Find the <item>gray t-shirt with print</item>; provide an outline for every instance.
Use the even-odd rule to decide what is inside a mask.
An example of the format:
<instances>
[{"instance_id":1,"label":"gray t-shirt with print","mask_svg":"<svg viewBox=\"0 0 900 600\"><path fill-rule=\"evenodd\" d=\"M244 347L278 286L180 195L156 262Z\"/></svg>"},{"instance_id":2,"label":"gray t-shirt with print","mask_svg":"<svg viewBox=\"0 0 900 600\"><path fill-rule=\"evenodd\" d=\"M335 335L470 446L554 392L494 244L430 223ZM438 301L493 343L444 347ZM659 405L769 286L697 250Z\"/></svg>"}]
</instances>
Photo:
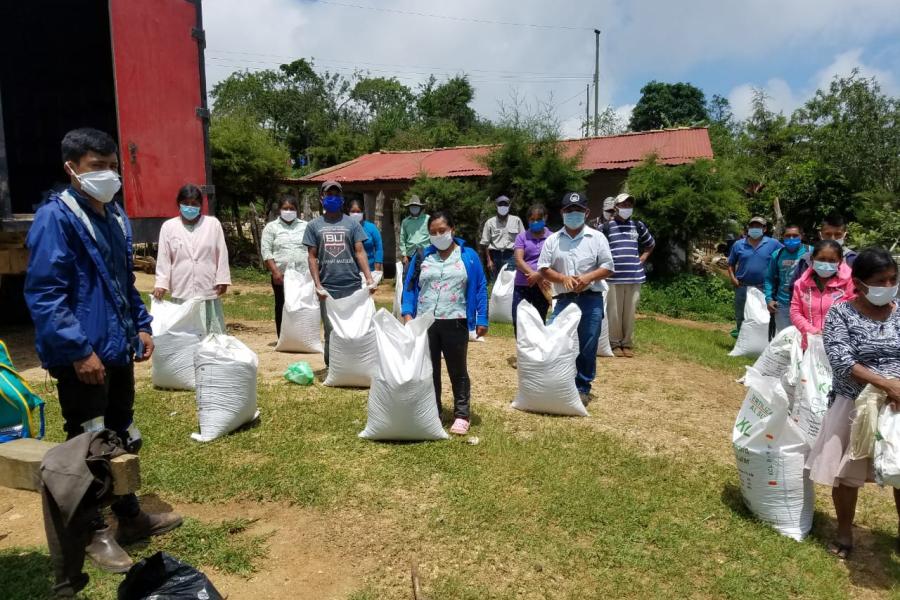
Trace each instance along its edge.
<instances>
[{"instance_id":1,"label":"gray t-shirt with print","mask_svg":"<svg viewBox=\"0 0 900 600\"><path fill-rule=\"evenodd\" d=\"M356 259L355 246L356 242L364 242L368 237L359 223L343 214L339 221L331 222L321 216L308 223L303 238L303 244L309 247L315 247L317 251L320 281L323 288L336 298L344 297L361 288L360 269Z\"/></svg>"}]
</instances>

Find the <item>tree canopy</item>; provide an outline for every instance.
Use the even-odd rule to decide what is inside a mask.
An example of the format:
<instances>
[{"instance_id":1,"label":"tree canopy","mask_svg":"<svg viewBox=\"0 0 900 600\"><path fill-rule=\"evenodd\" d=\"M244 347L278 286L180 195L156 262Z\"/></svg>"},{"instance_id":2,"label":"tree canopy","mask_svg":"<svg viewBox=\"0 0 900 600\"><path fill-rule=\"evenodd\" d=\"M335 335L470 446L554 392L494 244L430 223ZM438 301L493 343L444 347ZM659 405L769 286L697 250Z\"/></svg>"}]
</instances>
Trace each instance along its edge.
<instances>
[{"instance_id":1,"label":"tree canopy","mask_svg":"<svg viewBox=\"0 0 900 600\"><path fill-rule=\"evenodd\" d=\"M640 90L641 96L633 110L630 122L630 130L641 131L699 124L709 120L704 92L698 88L688 83L667 83L651 81Z\"/></svg>"}]
</instances>

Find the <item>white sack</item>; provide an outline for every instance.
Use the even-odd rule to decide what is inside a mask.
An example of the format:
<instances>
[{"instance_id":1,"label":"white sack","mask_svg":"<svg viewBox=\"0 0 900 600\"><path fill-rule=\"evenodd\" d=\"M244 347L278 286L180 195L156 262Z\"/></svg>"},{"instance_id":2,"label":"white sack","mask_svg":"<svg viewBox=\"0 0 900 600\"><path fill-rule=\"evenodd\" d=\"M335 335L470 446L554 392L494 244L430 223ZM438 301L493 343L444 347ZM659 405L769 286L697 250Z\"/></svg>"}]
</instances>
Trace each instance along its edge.
<instances>
[{"instance_id":1,"label":"white sack","mask_svg":"<svg viewBox=\"0 0 900 600\"><path fill-rule=\"evenodd\" d=\"M315 291L315 285L310 276L294 269L287 269L284 274L284 291L285 299L282 314L282 323L280 335L275 350L280 352L323 353L323 347L320 328L321 320L319 299Z\"/></svg>"},{"instance_id":2,"label":"white sack","mask_svg":"<svg viewBox=\"0 0 900 600\"><path fill-rule=\"evenodd\" d=\"M746 377L748 392L735 422L732 439L744 502L755 516L781 533L798 541L804 539L811 529L815 502L814 485L804 473L804 465L809 448L803 431L789 418L787 398L777 378L761 376L755 369L749 367Z\"/></svg>"},{"instance_id":3,"label":"white sack","mask_svg":"<svg viewBox=\"0 0 900 600\"><path fill-rule=\"evenodd\" d=\"M828 408L828 398L832 388L832 372L825 350L822 335L807 335L807 347L799 364L798 374L795 380L790 381L795 385L794 392L794 399L791 415L794 420L806 434L810 448L814 443L820 431L822 420Z\"/></svg>"},{"instance_id":4,"label":"white sack","mask_svg":"<svg viewBox=\"0 0 900 600\"><path fill-rule=\"evenodd\" d=\"M489 303L489 318L491 322L500 323L512 323L512 308L515 274L515 269L506 264L498 274L497 278L493 285Z\"/></svg>"},{"instance_id":5,"label":"white sack","mask_svg":"<svg viewBox=\"0 0 900 600\"><path fill-rule=\"evenodd\" d=\"M195 353L196 395L200 432L191 434L192 439L199 441L209 441L226 434L257 418L257 376L258 358L256 354L235 337L210 333L200 344Z\"/></svg>"},{"instance_id":6,"label":"white sack","mask_svg":"<svg viewBox=\"0 0 900 600\"><path fill-rule=\"evenodd\" d=\"M878 419L877 430L874 453L874 465L876 480L880 485L900 488L900 412L893 410L889 405L885 405L882 409Z\"/></svg>"},{"instance_id":7,"label":"white sack","mask_svg":"<svg viewBox=\"0 0 900 600\"><path fill-rule=\"evenodd\" d=\"M151 373L152 384L158 388L178 390L195 390L194 355L195 351L205 334L205 301L200 298L192 298L181 304L153 299L151 303L152 329L155 350L152 356Z\"/></svg>"},{"instance_id":8,"label":"white sack","mask_svg":"<svg viewBox=\"0 0 900 600\"><path fill-rule=\"evenodd\" d=\"M361 289L347 297L336 300L329 297L326 301L326 310L333 329L330 336L328 373L323 385L337 387L369 387L376 366L377 354L375 335L372 325L372 320L375 313L375 304L368 289Z\"/></svg>"},{"instance_id":9,"label":"white sack","mask_svg":"<svg viewBox=\"0 0 900 600\"><path fill-rule=\"evenodd\" d=\"M604 295L604 316L602 321L600 337L597 348L597 356L606 357L612 357L614 354L611 348L609 337L608 302L609 292Z\"/></svg>"},{"instance_id":10,"label":"white sack","mask_svg":"<svg viewBox=\"0 0 900 600\"><path fill-rule=\"evenodd\" d=\"M777 333L753 365L760 375L779 378L787 373L791 365L792 350L802 337L799 331L794 326L790 326Z\"/></svg>"},{"instance_id":11,"label":"white sack","mask_svg":"<svg viewBox=\"0 0 900 600\"><path fill-rule=\"evenodd\" d=\"M576 367L575 362L579 352L577 329L582 313L576 304L570 304L558 315L550 325L545 325L537 311L528 301L521 301L518 307L517 355L518 394L512 404L512 408L532 412L576 416L588 416L575 384Z\"/></svg>"},{"instance_id":12,"label":"white sack","mask_svg":"<svg viewBox=\"0 0 900 600\"><path fill-rule=\"evenodd\" d=\"M395 289L395 293L392 314L398 319L402 319L402 294L404 285L405 275L402 261L396 262Z\"/></svg>"},{"instance_id":13,"label":"white sack","mask_svg":"<svg viewBox=\"0 0 900 600\"><path fill-rule=\"evenodd\" d=\"M368 417L365 429L358 436L362 438L376 440L441 440L449 437L442 427L436 402L429 351L427 332L434 320L433 315L422 315L404 325L381 308L372 319L378 353L377 367L373 377L368 399Z\"/></svg>"},{"instance_id":14,"label":"white sack","mask_svg":"<svg viewBox=\"0 0 900 600\"><path fill-rule=\"evenodd\" d=\"M377 287L382 281L383 279L383 271L374 271L374 270L370 272L374 283ZM368 288L364 274L360 271L361 285L362 288Z\"/></svg>"},{"instance_id":15,"label":"white sack","mask_svg":"<svg viewBox=\"0 0 900 600\"><path fill-rule=\"evenodd\" d=\"M747 296L744 312L744 320L734 347L728 356L755 356L761 354L769 344L768 333L771 316L768 310L763 292L754 287L748 287Z\"/></svg>"},{"instance_id":16,"label":"white sack","mask_svg":"<svg viewBox=\"0 0 900 600\"><path fill-rule=\"evenodd\" d=\"M868 383L854 402L855 412L851 425L850 441L847 450L848 455L851 460L866 459L874 456L874 450L878 427L879 413L886 400L886 393L872 385Z\"/></svg>"}]
</instances>

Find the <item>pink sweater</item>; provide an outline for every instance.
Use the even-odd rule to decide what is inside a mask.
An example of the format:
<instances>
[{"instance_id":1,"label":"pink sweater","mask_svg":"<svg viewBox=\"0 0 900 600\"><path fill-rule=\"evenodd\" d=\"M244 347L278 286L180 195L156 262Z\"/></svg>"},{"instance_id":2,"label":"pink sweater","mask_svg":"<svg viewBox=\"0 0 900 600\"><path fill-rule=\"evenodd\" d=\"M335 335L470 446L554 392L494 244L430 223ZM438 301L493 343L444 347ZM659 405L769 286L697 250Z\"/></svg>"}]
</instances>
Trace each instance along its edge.
<instances>
[{"instance_id":1,"label":"pink sweater","mask_svg":"<svg viewBox=\"0 0 900 600\"><path fill-rule=\"evenodd\" d=\"M808 268L795 284L791 301L790 314L791 322L803 335L803 349L807 348L806 335L812 333L821 333L828 310L835 304L851 300L855 297L855 290L851 277L851 268L843 261L839 266L838 273L825 281L825 289L821 292L813 278L815 270Z\"/></svg>"},{"instance_id":2,"label":"pink sweater","mask_svg":"<svg viewBox=\"0 0 900 600\"><path fill-rule=\"evenodd\" d=\"M166 289L173 298L187 299L199 296L208 299L216 298L215 285L231 283L227 249L221 224L216 218L203 215L191 232L183 223L180 216L163 222L159 237L155 287Z\"/></svg>"}]
</instances>

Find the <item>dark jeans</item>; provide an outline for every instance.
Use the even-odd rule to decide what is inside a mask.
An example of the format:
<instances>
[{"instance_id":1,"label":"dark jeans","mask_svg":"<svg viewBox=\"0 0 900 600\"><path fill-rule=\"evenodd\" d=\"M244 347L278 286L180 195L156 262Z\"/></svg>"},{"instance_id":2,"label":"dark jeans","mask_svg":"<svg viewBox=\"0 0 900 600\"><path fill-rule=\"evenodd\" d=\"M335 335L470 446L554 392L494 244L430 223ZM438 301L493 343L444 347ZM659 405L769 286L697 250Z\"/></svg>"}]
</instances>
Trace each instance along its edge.
<instances>
[{"instance_id":1,"label":"dark jeans","mask_svg":"<svg viewBox=\"0 0 900 600\"><path fill-rule=\"evenodd\" d=\"M115 366L105 365L106 377L103 385L95 385L83 383L78 379L73 366L49 368L50 375L57 379L57 387L67 440L85 432L84 423L102 416L104 427L113 431L124 441L128 439L127 429L133 424L133 408L135 395L134 384L134 364L124 366ZM117 517L131 518L137 515L140 509L136 494L129 494L118 498L112 504L111 508ZM103 527L98 513L98 527Z\"/></svg>"},{"instance_id":2,"label":"dark jeans","mask_svg":"<svg viewBox=\"0 0 900 600\"><path fill-rule=\"evenodd\" d=\"M276 337L280 337L280 332L282 321L283 308L285 299L284 292L284 285L275 284L274 279L272 279L271 283L273 291L275 303L275 315Z\"/></svg>"},{"instance_id":3,"label":"dark jeans","mask_svg":"<svg viewBox=\"0 0 900 600\"><path fill-rule=\"evenodd\" d=\"M517 330L517 308L522 299L527 301L538 311L545 323L550 303L541 291L539 285L529 286L522 286L516 285L514 288L512 306L512 319L515 337Z\"/></svg>"},{"instance_id":4,"label":"dark jeans","mask_svg":"<svg viewBox=\"0 0 900 600\"><path fill-rule=\"evenodd\" d=\"M579 294L564 294L557 297L557 303L550 322L570 304L575 303L581 310L581 317L578 328L579 354L576 360L576 387L580 393L589 393L596 374L597 350L604 312L603 294L599 292L583 292Z\"/></svg>"},{"instance_id":5,"label":"dark jeans","mask_svg":"<svg viewBox=\"0 0 900 600\"><path fill-rule=\"evenodd\" d=\"M491 280L494 281L504 266L509 265L514 268L514 249L500 250L489 249L489 254L493 263L493 267L491 273Z\"/></svg>"},{"instance_id":6,"label":"dark jeans","mask_svg":"<svg viewBox=\"0 0 900 600\"><path fill-rule=\"evenodd\" d=\"M433 370L433 380L439 414L441 410L441 355L443 354L450 380L454 398L454 417L468 420L470 416L470 381L467 369L467 350L469 339L469 331L466 319L443 319L435 321L428 331L429 348Z\"/></svg>"}]
</instances>

